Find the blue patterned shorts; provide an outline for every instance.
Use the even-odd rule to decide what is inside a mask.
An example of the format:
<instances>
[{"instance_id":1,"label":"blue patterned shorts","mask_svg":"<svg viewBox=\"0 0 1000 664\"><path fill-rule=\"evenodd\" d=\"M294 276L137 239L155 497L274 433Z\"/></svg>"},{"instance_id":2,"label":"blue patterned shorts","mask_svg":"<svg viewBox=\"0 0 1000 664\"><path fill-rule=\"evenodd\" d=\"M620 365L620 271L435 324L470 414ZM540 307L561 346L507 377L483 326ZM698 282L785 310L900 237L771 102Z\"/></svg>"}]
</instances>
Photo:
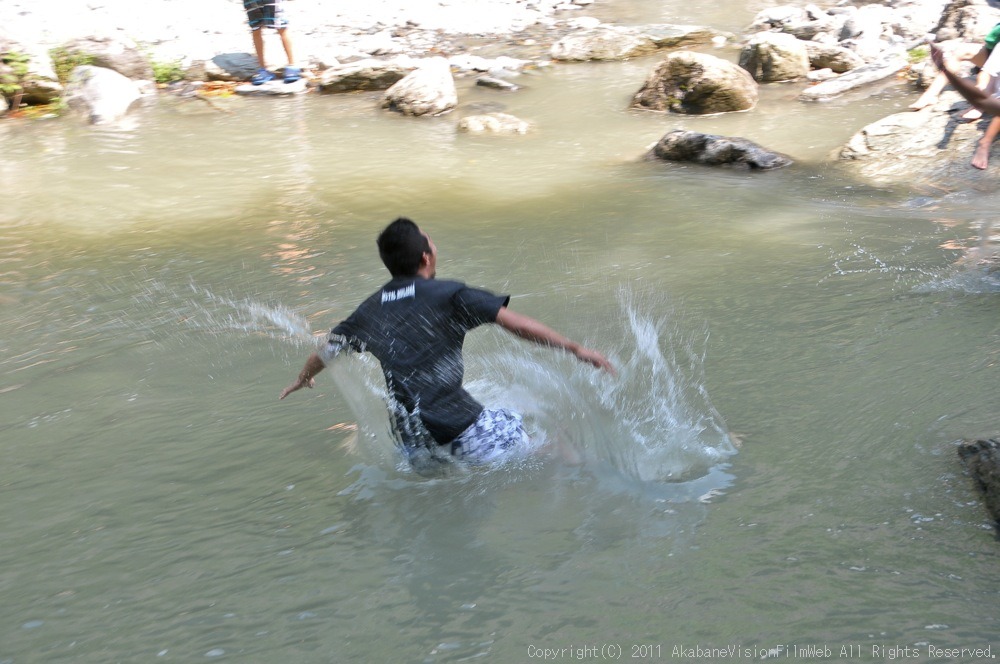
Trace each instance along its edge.
<instances>
[{"instance_id":1,"label":"blue patterned shorts","mask_svg":"<svg viewBox=\"0 0 1000 664\"><path fill-rule=\"evenodd\" d=\"M451 442L452 453L455 458L469 464L477 465L491 463L512 454L527 452L529 445L529 438L524 428L522 416L506 409L484 409L475 422Z\"/></svg>"},{"instance_id":2,"label":"blue patterned shorts","mask_svg":"<svg viewBox=\"0 0 1000 664\"><path fill-rule=\"evenodd\" d=\"M285 16L284 0L242 0L246 11L251 30L257 30L263 27L268 27L279 29L287 27L288 22Z\"/></svg>"}]
</instances>

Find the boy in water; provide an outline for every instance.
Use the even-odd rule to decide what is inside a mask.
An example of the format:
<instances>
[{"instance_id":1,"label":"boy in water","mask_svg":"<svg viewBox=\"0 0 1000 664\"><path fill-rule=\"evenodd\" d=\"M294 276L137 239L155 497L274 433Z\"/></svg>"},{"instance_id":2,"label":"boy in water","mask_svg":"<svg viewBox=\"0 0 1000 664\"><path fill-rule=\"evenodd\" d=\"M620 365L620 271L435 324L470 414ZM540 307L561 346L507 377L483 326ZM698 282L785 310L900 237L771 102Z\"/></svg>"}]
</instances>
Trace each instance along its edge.
<instances>
[{"instance_id":1,"label":"boy in water","mask_svg":"<svg viewBox=\"0 0 1000 664\"><path fill-rule=\"evenodd\" d=\"M391 408L397 436L411 460L429 450L433 456L448 455L471 464L486 464L526 448L528 440L520 414L503 409L486 409L464 389L462 347L466 333L483 324L494 323L521 338L543 345L569 351L582 361L615 375L614 366L601 354L567 339L538 321L507 309L510 297L468 287L464 283L436 279L437 248L429 237L407 218L398 218L386 227L376 240L380 256L393 278L360 305L348 318L332 329L321 349L309 357L296 380L281 392L280 399L304 387L314 387L314 378L340 351L370 352L379 360L392 401Z\"/></svg>"},{"instance_id":2,"label":"boy in water","mask_svg":"<svg viewBox=\"0 0 1000 664\"><path fill-rule=\"evenodd\" d=\"M260 70L251 78L252 85L261 85L274 79L275 75L268 70L266 63L262 28L267 27L275 29L280 37L288 62L284 70L284 83L293 83L301 79L301 71L295 64L291 42L288 32L288 22L285 16L284 0L243 0L252 35L253 42Z\"/></svg>"}]
</instances>

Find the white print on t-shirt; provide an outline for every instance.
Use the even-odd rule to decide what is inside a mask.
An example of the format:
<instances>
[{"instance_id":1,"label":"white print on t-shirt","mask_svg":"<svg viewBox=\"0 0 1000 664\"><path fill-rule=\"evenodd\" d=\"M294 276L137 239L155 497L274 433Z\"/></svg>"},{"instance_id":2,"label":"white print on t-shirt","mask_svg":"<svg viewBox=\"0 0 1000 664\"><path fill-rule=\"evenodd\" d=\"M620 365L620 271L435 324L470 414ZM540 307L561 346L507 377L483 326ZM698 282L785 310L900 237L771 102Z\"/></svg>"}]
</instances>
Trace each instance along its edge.
<instances>
[{"instance_id":1,"label":"white print on t-shirt","mask_svg":"<svg viewBox=\"0 0 1000 664\"><path fill-rule=\"evenodd\" d=\"M383 290L381 297L381 303L392 302L408 298L415 298L415 284L409 284L411 285L392 291L387 291Z\"/></svg>"}]
</instances>

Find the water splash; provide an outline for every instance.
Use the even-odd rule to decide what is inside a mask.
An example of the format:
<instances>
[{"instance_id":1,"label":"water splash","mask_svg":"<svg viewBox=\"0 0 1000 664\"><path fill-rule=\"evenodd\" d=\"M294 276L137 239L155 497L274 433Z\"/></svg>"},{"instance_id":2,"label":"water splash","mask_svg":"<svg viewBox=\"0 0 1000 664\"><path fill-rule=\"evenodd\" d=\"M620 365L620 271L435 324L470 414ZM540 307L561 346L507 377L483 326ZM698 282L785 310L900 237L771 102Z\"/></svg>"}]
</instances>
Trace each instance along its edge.
<instances>
[{"instance_id":1,"label":"water splash","mask_svg":"<svg viewBox=\"0 0 1000 664\"><path fill-rule=\"evenodd\" d=\"M972 265L947 273L915 287L914 293L957 292L971 295L982 294L1000 293L1000 270L992 271L983 267Z\"/></svg>"},{"instance_id":2,"label":"water splash","mask_svg":"<svg viewBox=\"0 0 1000 664\"><path fill-rule=\"evenodd\" d=\"M956 292L968 294L984 294L1000 292L1000 239L993 234L990 221L985 220L980 223L980 230L973 246L961 247L963 252L959 260L927 282L917 286L915 290L919 293L942 292Z\"/></svg>"},{"instance_id":3,"label":"water splash","mask_svg":"<svg viewBox=\"0 0 1000 664\"><path fill-rule=\"evenodd\" d=\"M663 316L656 318L641 312L627 296L622 303L631 353L622 365L620 380L603 382L599 393L601 406L613 416L610 436L589 439L590 448L609 460L620 470L643 481L684 481L706 474L710 468L735 452L720 415L712 404L707 392L704 369L709 332L703 328L700 338L688 337L679 320ZM615 440L626 442L622 447Z\"/></svg>"},{"instance_id":4,"label":"water splash","mask_svg":"<svg viewBox=\"0 0 1000 664\"><path fill-rule=\"evenodd\" d=\"M605 316L600 341L587 343L608 352L620 373L616 379L565 354L518 341L498 329L476 338L476 349L466 354L468 390L487 406L512 409L523 414L538 455L475 473L495 475L496 481L507 482L532 472L552 456L591 475L615 492L650 493L671 500L693 500L721 487L720 468L736 450L726 431L724 421L709 399L704 372L709 336L707 326L693 333L684 318L662 302L640 302L641 296L624 288L617 294L621 316ZM179 292L151 279L135 301L151 311L143 317L147 329L162 337L165 326L174 335L187 335L192 329L206 333L262 335L304 348L316 341L305 318L281 305L223 295L194 283ZM377 360L366 354L350 354L332 364L329 374L360 425L357 435L345 441L349 453L382 468L395 466L402 476L409 473L394 444L386 411L386 390ZM450 478L469 474L457 468ZM608 339L617 340L615 347L608 348Z\"/></svg>"},{"instance_id":5,"label":"water splash","mask_svg":"<svg viewBox=\"0 0 1000 664\"><path fill-rule=\"evenodd\" d=\"M974 237L958 240L951 240L940 245L939 249L955 251L956 260L942 268L937 255L932 259L933 263L925 266L915 264L911 255L914 245L904 245L893 249L897 256L889 256L858 243L851 243L851 251L841 256L832 255L833 271L819 281L821 283L840 278L861 275L892 275L899 285L916 293L953 292L972 294L994 293L1000 291L1000 238L993 234L990 220L982 220L977 224L979 229Z\"/></svg>"},{"instance_id":6,"label":"water splash","mask_svg":"<svg viewBox=\"0 0 1000 664\"><path fill-rule=\"evenodd\" d=\"M313 335L308 322L303 316L280 304L269 304L249 298L239 299L218 294L193 282L188 285L187 293L175 290L153 279L147 282L145 288L134 300L137 305L151 310L140 318L148 329L158 329L164 327L192 329L213 334L225 334L236 332L252 335L261 335L290 342L297 346L313 343ZM129 320L136 320L130 314Z\"/></svg>"},{"instance_id":7,"label":"water splash","mask_svg":"<svg viewBox=\"0 0 1000 664\"><path fill-rule=\"evenodd\" d=\"M596 478L611 491L649 495L672 501L694 501L729 483L722 470L725 460L736 452L723 420L709 398L703 373L709 335L706 328L691 336L685 331L682 317L650 313L651 308L635 304L635 297L623 291L619 297L622 314L614 324L621 328L601 337L621 340L610 354L620 373L617 379L576 361L567 354L518 342L498 330L483 348L467 353L467 389L488 407L510 408L522 413L539 454L483 472L502 475L500 482L533 472L547 456ZM363 356L336 362L331 371L338 388L367 433L355 451L377 464L394 454L385 411L385 394L376 360Z\"/></svg>"},{"instance_id":8,"label":"water splash","mask_svg":"<svg viewBox=\"0 0 1000 664\"><path fill-rule=\"evenodd\" d=\"M899 278L912 275L927 276L932 275L933 271L901 261L897 262L883 257L866 247L856 243L852 243L853 251L844 256L833 258L833 272L820 281L825 281L831 278L862 274L894 274ZM906 254L912 247L903 247L901 253Z\"/></svg>"}]
</instances>

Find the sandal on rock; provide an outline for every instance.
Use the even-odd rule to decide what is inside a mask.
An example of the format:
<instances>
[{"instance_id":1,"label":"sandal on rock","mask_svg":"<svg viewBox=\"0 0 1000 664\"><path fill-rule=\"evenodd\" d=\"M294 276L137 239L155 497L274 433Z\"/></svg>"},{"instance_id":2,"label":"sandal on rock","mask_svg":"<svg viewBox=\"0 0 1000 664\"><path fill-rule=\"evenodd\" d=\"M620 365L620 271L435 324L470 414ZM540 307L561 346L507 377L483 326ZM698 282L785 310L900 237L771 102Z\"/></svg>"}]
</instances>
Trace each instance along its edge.
<instances>
[{"instance_id":1,"label":"sandal on rock","mask_svg":"<svg viewBox=\"0 0 1000 664\"><path fill-rule=\"evenodd\" d=\"M261 85L274 79L276 76L265 68L260 68L256 74L251 79L251 83L254 85Z\"/></svg>"}]
</instances>

